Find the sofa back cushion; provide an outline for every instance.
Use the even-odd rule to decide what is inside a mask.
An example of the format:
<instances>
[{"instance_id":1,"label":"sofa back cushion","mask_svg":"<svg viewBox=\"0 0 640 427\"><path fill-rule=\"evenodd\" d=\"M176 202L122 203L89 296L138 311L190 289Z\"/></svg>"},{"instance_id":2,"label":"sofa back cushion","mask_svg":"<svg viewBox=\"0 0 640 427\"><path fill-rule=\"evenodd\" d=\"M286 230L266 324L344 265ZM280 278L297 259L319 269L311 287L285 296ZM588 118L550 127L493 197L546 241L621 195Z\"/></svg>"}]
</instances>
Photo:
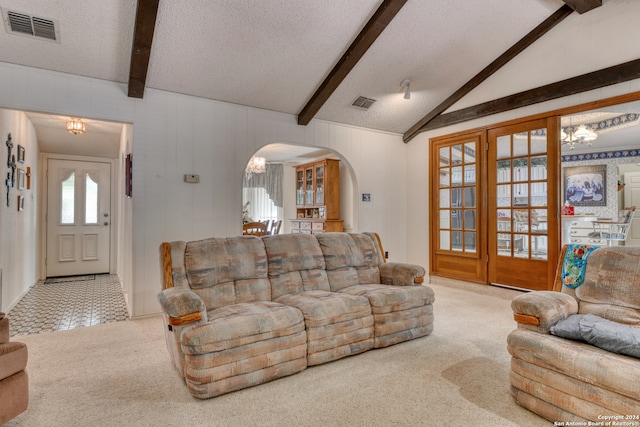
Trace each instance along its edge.
<instances>
[{"instance_id":1,"label":"sofa back cushion","mask_svg":"<svg viewBox=\"0 0 640 427\"><path fill-rule=\"evenodd\" d=\"M379 269L380 259L377 244L369 235L350 233L323 233L316 236L324 255L328 280L332 291L338 291L346 287L361 284L380 284L380 273Z\"/></svg>"},{"instance_id":2,"label":"sofa back cushion","mask_svg":"<svg viewBox=\"0 0 640 427\"><path fill-rule=\"evenodd\" d=\"M579 312L585 314L590 313L616 322L640 326L640 247L630 247L602 247L592 252L588 258L583 283L573 291L579 303Z\"/></svg>"},{"instance_id":3,"label":"sofa back cushion","mask_svg":"<svg viewBox=\"0 0 640 427\"><path fill-rule=\"evenodd\" d=\"M330 290L325 268L325 260L317 240L313 235L299 234L280 234L262 237L264 244L268 261L268 274L271 285L272 298L275 299L283 295L313 290Z\"/></svg>"},{"instance_id":4,"label":"sofa back cushion","mask_svg":"<svg viewBox=\"0 0 640 427\"><path fill-rule=\"evenodd\" d=\"M212 238L187 243L184 252L184 265L186 277L190 288L202 298L208 310L237 303L271 300L271 290L268 278L267 259L264 245L261 238L245 236L244 237Z\"/></svg>"}]
</instances>

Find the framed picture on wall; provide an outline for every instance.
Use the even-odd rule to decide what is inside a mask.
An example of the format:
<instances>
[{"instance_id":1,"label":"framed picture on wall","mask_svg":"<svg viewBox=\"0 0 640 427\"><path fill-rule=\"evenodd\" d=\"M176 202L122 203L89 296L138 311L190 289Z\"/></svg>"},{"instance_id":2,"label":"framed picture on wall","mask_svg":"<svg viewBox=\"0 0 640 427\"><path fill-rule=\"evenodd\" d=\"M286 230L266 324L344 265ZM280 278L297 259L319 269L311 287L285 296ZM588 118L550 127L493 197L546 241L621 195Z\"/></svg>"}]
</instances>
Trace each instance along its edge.
<instances>
[{"instance_id":1,"label":"framed picture on wall","mask_svg":"<svg viewBox=\"0 0 640 427\"><path fill-rule=\"evenodd\" d=\"M17 161L20 163L24 163L25 161L25 149L22 145L18 145L17 148L17 154L18 152Z\"/></svg>"},{"instance_id":2,"label":"framed picture on wall","mask_svg":"<svg viewBox=\"0 0 640 427\"><path fill-rule=\"evenodd\" d=\"M25 189L26 181L26 174L24 169L18 168L17 170L18 174L17 185L18 190L22 190Z\"/></svg>"},{"instance_id":3,"label":"framed picture on wall","mask_svg":"<svg viewBox=\"0 0 640 427\"><path fill-rule=\"evenodd\" d=\"M606 206L606 189L607 165L593 165L591 166L583 166L567 167L563 168L563 180L564 188L563 203L567 202L573 206Z\"/></svg>"}]
</instances>

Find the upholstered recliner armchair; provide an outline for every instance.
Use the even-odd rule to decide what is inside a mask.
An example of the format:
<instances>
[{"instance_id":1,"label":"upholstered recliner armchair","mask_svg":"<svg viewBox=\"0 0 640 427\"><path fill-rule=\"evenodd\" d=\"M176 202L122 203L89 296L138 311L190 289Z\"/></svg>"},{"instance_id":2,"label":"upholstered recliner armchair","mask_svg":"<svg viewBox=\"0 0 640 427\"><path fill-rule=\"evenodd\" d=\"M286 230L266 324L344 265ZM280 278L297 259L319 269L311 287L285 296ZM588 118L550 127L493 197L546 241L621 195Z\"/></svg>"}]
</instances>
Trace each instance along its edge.
<instances>
[{"instance_id":1,"label":"upholstered recliner armchair","mask_svg":"<svg viewBox=\"0 0 640 427\"><path fill-rule=\"evenodd\" d=\"M567 245L563 248L555 283L555 291L539 291L518 295L511 303L518 326L508 337L508 350L512 356L510 379L512 394L518 404L553 422L581 422L586 426L588 421L596 423L608 420L639 422L638 418L626 419L640 415L640 247L600 247L581 245ZM602 418L614 415L621 418Z\"/></svg>"},{"instance_id":2,"label":"upholstered recliner armchair","mask_svg":"<svg viewBox=\"0 0 640 427\"><path fill-rule=\"evenodd\" d=\"M27 346L23 343L9 341L9 318L4 313L0 312L0 425L15 417L27 409L29 397L28 390L28 378L25 370L27 362Z\"/></svg>"}]
</instances>

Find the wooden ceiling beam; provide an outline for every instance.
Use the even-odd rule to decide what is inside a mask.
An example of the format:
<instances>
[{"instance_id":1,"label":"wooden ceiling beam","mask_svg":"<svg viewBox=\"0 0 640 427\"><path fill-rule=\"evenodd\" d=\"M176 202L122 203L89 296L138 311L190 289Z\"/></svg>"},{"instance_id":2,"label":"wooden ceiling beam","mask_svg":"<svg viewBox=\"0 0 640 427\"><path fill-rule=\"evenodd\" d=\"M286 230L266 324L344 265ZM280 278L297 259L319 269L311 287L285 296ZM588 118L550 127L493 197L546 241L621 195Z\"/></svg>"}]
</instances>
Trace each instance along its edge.
<instances>
[{"instance_id":1,"label":"wooden ceiling beam","mask_svg":"<svg viewBox=\"0 0 640 427\"><path fill-rule=\"evenodd\" d=\"M421 130L431 130L519 108L600 88L607 86L640 78L640 59L632 61L557 82L480 104L438 116Z\"/></svg>"},{"instance_id":2,"label":"wooden ceiling beam","mask_svg":"<svg viewBox=\"0 0 640 427\"><path fill-rule=\"evenodd\" d=\"M138 0L136 13L134 34L131 53L129 77L128 88L128 97L143 98L150 56L153 37L156 21L157 12L159 4L159 0Z\"/></svg>"},{"instance_id":3,"label":"wooden ceiling beam","mask_svg":"<svg viewBox=\"0 0 640 427\"><path fill-rule=\"evenodd\" d=\"M408 0L384 0L383 2L368 22L307 103L298 115L298 125L307 125L350 72L407 1Z\"/></svg>"},{"instance_id":4,"label":"wooden ceiling beam","mask_svg":"<svg viewBox=\"0 0 640 427\"><path fill-rule=\"evenodd\" d=\"M427 124L461 99L516 56L554 27L574 11L569 5L564 5L521 39L486 67L440 104L414 125L402 136L405 143L420 133Z\"/></svg>"},{"instance_id":5,"label":"wooden ceiling beam","mask_svg":"<svg viewBox=\"0 0 640 427\"><path fill-rule=\"evenodd\" d=\"M567 5L580 14L586 13L587 12L598 7L602 6L602 0L563 0Z\"/></svg>"}]
</instances>

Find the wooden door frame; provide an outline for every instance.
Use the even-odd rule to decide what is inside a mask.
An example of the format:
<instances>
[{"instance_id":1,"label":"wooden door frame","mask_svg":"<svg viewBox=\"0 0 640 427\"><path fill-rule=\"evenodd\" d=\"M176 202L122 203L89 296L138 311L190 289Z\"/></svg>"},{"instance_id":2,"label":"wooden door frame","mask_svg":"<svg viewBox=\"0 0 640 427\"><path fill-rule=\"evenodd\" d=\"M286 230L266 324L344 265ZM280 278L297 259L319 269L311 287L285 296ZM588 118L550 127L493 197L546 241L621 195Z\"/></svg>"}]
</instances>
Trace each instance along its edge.
<instances>
[{"instance_id":1,"label":"wooden door frame","mask_svg":"<svg viewBox=\"0 0 640 427\"><path fill-rule=\"evenodd\" d=\"M502 277L509 277L510 283L494 283L504 285L531 290L552 290L557 264L558 254L561 247L560 228L560 193L559 188L561 163L560 158L560 150L558 146L560 127L560 119L558 115L545 118L519 122L504 126L496 126L487 129L487 141L490 152L497 148L491 144L493 139L491 135L509 128L508 132L501 135L508 135L544 127L546 131L547 185L547 255L546 259L519 258L507 257L509 261L507 266L499 265L497 261L493 263L492 257L498 257L497 242L491 241L489 236L497 236L497 218L490 212L491 208L487 205L488 210L486 214L487 221L488 269L488 283L498 272L502 272ZM490 193L497 184L490 181L487 184L487 198L492 197ZM492 168L491 154L487 158L487 169ZM546 264L546 271L539 270L543 263ZM528 204L524 208L535 209L535 207Z\"/></svg>"},{"instance_id":2,"label":"wooden door frame","mask_svg":"<svg viewBox=\"0 0 640 427\"><path fill-rule=\"evenodd\" d=\"M484 284L487 284L486 220L485 216L486 210L486 191L481 191L486 185L486 128L477 128L470 130L448 135L430 140L430 170L437 172L430 174L430 204L429 214L432 219L431 223L436 225L430 229L430 275L447 277ZM439 177L437 173L439 169L439 147L448 146L471 141L477 141L476 158L476 253L452 253L452 251L442 251L438 250L439 186Z\"/></svg>"}]
</instances>

